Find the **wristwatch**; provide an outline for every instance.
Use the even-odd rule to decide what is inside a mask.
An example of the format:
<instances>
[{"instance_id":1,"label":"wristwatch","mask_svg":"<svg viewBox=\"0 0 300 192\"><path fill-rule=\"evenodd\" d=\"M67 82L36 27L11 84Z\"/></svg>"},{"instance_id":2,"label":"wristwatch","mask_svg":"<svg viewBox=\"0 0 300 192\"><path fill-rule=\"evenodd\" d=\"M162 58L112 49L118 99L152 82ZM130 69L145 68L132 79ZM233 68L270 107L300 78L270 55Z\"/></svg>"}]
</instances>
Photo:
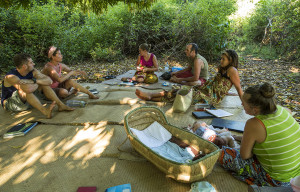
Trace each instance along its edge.
<instances>
[{"instance_id":1,"label":"wristwatch","mask_svg":"<svg viewBox=\"0 0 300 192\"><path fill-rule=\"evenodd\" d=\"M33 77L32 79L35 85L36 81L36 78Z\"/></svg>"}]
</instances>

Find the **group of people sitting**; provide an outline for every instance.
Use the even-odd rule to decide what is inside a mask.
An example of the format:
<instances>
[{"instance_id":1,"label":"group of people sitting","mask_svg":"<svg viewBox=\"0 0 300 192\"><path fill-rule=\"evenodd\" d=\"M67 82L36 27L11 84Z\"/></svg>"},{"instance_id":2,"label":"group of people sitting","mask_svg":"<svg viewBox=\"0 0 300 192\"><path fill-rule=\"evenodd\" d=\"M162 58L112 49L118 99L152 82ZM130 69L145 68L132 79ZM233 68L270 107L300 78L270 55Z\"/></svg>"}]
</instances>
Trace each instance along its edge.
<instances>
[{"instance_id":1,"label":"group of people sitting","mask_svg":"<svg viewBox=\"0 0 300 192\"><path fill-rule=\"evenodd\" d=\"M61 63L63 57L58 47L51 46L46 52L47 56L50 60L44 67L41 72L34 68L35 64L30 55L23 53L16 55L13 60L16 67L7 73L4 78L2 85L2 90L1 103L3 108L8 111L18 112L26 110L32 107L36 108L48 118L52 118L52 110L57 104L58 108L58 111L73 111L74 109L64 104L61 100L79 91L88 94L90 99L98 99L98 97L93 94L88 90L70 78L73 75L86 75L85 71L76 71L72 70L65 64ZM49 107L47 108L41 104L40 99L47 99L53 101ZM67 72L64 76L63 72Z\"/></svg>"},{"instance_id":2,"label":"group of people sitting","mask_svg":"<svg viewBox=\"0 0 300 192\"><path fill-rule=\"evenodd\" d=\"M240 84L240 80L238 70L238 54L233 50L227 50L222 53L218 73L212 79L208 79L208 64L205 58L198 53L198 47L195 43L191 43L186 46L185 52L189 62L189 66L181 71L172 73L171 81L186 85L193 86L193 104L198 103L207 102L211 104L217 104L226 96L233 85L236 89L243 106L246 113L255 116L247 121L244 130L243 136L236 136L235 139L241 141L240 149L236 149L223 146L219 159L219 163L226 169L232 171L234 176L250 185L269 186L290 186L289 179L300 175L300 127L298 122L294 119L289 110L276 104L275 97L275 89L271 84L267 83L250 87L243 92ZM57 105L59 111L72 111L74 109L64 104L61 99L66 97L79 91L88 94L90 99L99 99L88 90L69 78L73 75L87 75L82 71L73 71L66 65L62 63L62 54L58 48L51 46L47 51L47 55L50 61L46 64L41 72L35 69L34 64L30 56L26 54L20 54L15 56L14 61L16 68L7 73L2 84L2 92L1 103L5 110L12 111L20 111L28 109L30 105L40 111L49 118L54 107ZM158 81L155 71L158 71L158 65L157 60L154 54L149 52L150 47L146 43L139 46L139 54L137 64L137 71L132 79L141 83L154 83ZM156 101L173 102L177 93L178 89L174 89L155 93L144 92L137 89L136 94L140 99L152 101ZM39 97L45 97L53 102L47 109L39 102ZM66 72L65 76L61 72Z\"/></svg>"},{"instance_id":3,"label":"group of people sitting","mask_svg":"<svg viewBox=\"0 0 300 192\"><path fill-rule=\"evenodd\" d=\"M226 96L233 85L236 89L243 106L246 113L253 116L255 116L247 121L244 130L243 136L234 136L236 140L241 141L240 149L236 149L224 146L223 145L221 154L219 158L219 163L226 169L231 171L235 177L251 185L279 187L277 186L290 186L290 179L300 175L300 128L299 124L293 117L290 111L276 104L275 97L275 89L270 83L266 83L249 87L243 92L240 84L240 80L238 70L238 54L233 50L227 50L222 53L217 75L208 81L208 65L206 60L198 52L198 46L192 42L186 46L185 52L189 62L189 66L181 71L173 72L170 80L173 82L193 86L192 104L207 102L211 104L217 104ZM173 102L179 89L175 89L154 93L144 92L137 89L136 94L140 99L152 101L156 101ZM144 45L140 47L141 57L147 61L154 59L157 64L155 56L154 57ZM142 64L143 72L147 72L146 66ZM197 126L194 132L200 131L201 126ZM156 63L151 71L151 73L157 69ZM139 80L146 80L147 74Z\"/></svg>"}]
</instances>

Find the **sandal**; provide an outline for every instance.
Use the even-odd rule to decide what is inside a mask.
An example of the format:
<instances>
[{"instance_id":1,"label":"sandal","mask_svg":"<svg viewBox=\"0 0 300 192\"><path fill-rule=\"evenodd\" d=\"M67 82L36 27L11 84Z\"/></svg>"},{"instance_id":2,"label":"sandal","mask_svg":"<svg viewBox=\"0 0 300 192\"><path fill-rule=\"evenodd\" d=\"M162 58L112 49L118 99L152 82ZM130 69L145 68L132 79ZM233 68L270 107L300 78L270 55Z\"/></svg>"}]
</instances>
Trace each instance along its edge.
<instances>
[{"instance_id":1,"label":"sandal","mask_svg":"<svg viewBox=\"0 0 300 192\"><path fill-rule=\"evenodd\" d=\"M112 79L116 78L116 76L112 75L108 75L103 78L105 79Z\"/></svg>"}]
</instances>

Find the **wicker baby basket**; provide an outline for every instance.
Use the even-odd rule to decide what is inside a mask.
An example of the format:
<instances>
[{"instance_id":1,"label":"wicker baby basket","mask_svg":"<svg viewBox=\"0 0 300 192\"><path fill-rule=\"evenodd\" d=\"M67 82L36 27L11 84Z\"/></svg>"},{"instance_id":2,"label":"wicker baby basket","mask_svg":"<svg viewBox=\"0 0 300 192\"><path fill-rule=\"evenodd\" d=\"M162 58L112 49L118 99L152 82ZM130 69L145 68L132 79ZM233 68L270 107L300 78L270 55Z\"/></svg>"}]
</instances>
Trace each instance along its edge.
<instances>
[{"instance_id":1,"label":"wicker baby basket","mask_svg":"<svg viewBox=\"0 0 300 192\"><path fill-rule=\"evenodd\" d=\"M159 108L155 107L148 107L140 107L131 111L125 116L124 125L127 135L133 147L137 151L152 163L158 168L166 174L166 176L174 179L180 182L186 183L190 183L204 178L209 175L212 171L215 164L218 159L220 153L220 149L216 145L201 138L185 130L179 128L170 124L166 118L164 114ZM154 122L155 120L165 128L174 136L181 139L182 141L198 150L204 151L207 155L201 158L190 163L180 163L172 161L161 156L156 153L146 146L131 132L130 127L138 130L142 130L146 128Z\"/></svg>"}]
</instances>

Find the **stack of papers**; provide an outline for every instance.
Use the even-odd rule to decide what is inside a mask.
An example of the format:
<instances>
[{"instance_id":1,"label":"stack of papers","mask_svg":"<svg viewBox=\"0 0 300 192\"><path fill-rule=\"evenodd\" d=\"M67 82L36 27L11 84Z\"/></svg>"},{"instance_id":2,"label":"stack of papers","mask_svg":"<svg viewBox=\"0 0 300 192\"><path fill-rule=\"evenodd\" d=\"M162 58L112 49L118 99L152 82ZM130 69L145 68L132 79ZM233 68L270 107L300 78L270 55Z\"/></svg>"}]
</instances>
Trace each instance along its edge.
<instances>
[{"instance_id":1,"label":"stack of papers","mask_svg":"<svg viewBox=\"0 0 300 192\"><path fill-rule=\"evenodd\" d=\"M224 117L230 116L234 114L228 112L221 109L206 109L207 112L219 118Z\"/></svg>"}]
</instances>

